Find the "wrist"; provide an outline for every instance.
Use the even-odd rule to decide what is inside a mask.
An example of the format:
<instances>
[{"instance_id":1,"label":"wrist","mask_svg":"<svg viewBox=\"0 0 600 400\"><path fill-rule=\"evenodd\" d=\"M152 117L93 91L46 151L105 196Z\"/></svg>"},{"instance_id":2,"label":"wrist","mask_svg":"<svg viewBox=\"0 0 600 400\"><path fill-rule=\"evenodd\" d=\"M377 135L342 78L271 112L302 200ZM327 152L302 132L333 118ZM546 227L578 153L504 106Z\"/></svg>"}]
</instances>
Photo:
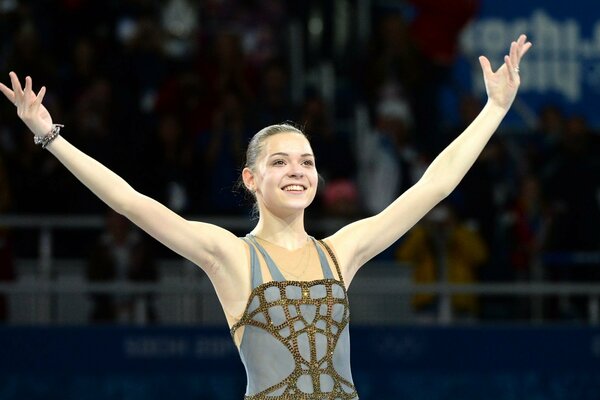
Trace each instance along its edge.
<instances>
[{"instance_id":1,"label":"wrist","mask_svg":"<svg viewBox=\"0 0 600 400\"><path fill-rule=\"evenodd\" d=\"M59 124L53 124L49 132L42 136L34 135L34 143L37 145L41 145L42 149L46 149L48 145L58 137L61 129L65 125Z\"/></svg>"},{"instance_id":2,"label":"wrist","mask_svg":"<svg viewBox=\"0 0 600 400\"><path fill-rule=\"evenodd\" d=\"M488 111L501 118L503 118L507 113L510 108L510 106L507 107L499 105L493 101L489 99L485 105L484 109L488 110Z\"/></svg>"}]
</instances>

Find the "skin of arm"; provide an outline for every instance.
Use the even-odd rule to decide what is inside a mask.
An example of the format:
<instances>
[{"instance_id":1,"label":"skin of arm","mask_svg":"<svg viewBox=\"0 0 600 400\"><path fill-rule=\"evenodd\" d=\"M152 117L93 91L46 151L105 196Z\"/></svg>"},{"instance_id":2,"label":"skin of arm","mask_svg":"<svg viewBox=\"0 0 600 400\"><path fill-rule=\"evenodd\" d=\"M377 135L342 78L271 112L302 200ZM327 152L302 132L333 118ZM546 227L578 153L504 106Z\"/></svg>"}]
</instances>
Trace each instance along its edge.
<instances>
[{"instance_id":1,"label":"skin of arm","mask_svg":"<svg viewBox=\"0 0 600 400\"><path fill-rule=\"evenodd\" d=\"M229 232L217 226L200 222L188 221L153 199L138 192L119 176L97 161L85 154L70 143L63 137L59 135L47 148L68 170L100 199L117 212L125 216L142 229L172 250L195 263L208 273L213 274L217 265L215 260L222 256L219 243L237 241L236 237Z\"/></svg>"},{"instance_id":2,"label":"skin of arm","mask_svg":"<svg viewBox=\"0 0 600 400\"><path fill-rule=\"evenodd\" d=\"M344 227L327 239L336 249L347 285L361 266L395 242L437 204L453 191L474 163L508 111L515 97L520 81L517 68L522 57L532 45L526 39L525 35L521 35L517 41L511 44L510 53L504 59L505 63L494 73L487 58L481 56L479 60L482 68L488 96L488 101L480 113L468 127L447 147L435 158L419 181L377 215L357 221Z\"/></svg>"}]
</instances>

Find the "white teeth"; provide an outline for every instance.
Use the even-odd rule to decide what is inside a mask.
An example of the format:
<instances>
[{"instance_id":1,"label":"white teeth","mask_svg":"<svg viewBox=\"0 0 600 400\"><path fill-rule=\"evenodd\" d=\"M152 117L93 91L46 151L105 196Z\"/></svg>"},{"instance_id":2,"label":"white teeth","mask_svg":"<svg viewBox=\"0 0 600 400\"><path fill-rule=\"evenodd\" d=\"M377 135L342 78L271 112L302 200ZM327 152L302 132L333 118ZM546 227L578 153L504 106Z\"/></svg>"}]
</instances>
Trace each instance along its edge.
<instances>
[{"instance_id":1,"label":"white teeth","mask_svg":"<svg viewBox=\"0 0 600 400\"><path fill-rule=\"evenodd\" d=\"M304 189L304 187L300 185L289 185L285 187L284 186L284 190L289 191L303 191Z\"/></svg>"}]
</instances>

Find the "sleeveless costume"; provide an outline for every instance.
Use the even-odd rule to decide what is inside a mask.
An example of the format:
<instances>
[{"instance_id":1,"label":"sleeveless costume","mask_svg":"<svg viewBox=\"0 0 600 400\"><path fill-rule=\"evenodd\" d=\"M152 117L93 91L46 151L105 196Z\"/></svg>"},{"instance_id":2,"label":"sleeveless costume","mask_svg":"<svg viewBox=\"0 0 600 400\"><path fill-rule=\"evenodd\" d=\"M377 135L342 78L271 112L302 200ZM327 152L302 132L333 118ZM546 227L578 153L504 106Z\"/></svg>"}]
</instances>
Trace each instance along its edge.
<instances>
[{"instance_id":1,"label":"sleeveless costume","mask_svg":"<svg viewBox=\"0 0 600 400\"><path fill-rule=\"evenodd\" d=\"M231 329L232 338L238 328L244 327L239 352L247 374L246 400L294 399L319 400L357 400L358 396L353 383L350 370L349 315L348 299L342 276L334 254L324 242L319 241L328 252L335 265L340 280L335 279L325 255L315 239L311 237L319 257L324 279L309 281L287 281L263 247L250 234L244 238L250 248L252 285L252 291L241 319ZM256 249L260 252L274 281L263 283L261 269Z\"/></svg>"}]
</instances>

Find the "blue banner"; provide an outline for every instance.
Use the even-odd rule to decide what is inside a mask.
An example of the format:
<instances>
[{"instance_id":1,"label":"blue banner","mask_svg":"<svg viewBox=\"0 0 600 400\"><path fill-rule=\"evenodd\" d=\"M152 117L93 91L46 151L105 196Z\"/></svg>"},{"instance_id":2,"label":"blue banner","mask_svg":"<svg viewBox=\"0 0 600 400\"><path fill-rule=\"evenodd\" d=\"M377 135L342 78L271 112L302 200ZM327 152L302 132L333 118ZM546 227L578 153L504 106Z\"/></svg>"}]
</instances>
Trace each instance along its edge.
<instances>
[{"instance_id":1,"label":"blue banner","mask_svg":"<svg viewBox=\"0 0 600 400\"><path fill-rule=\"evenodd\" d=\"M520 33L526 33L533 43L533 47L522 62L520 68L522 83L518 100L535 111L545 104L557 104L568 114L579 114L585 116L593 126L600 126L600 115L597 111L597 106L600 102L600 10L598 3L585 0L560 1L554 2L539 0L522 1L514 0L499 1L483 0L480 14L464 33L462 40L462 48L470 65L458 70L459 78L463 78L476 92L485 93L480 68L476 58L481 54L486 55L491 61L494 68L500 65L511 41L516 39ZM511 120L515 120L515 113L511 113Z\"/></svg>"},{"instance_id":2,"label":"blue banner","mask_svg":"<svg viewBox=\"0 0 600 400\"><path fill-rule=\"evenodd\" d=\"M351 331L353 369L414 371L431 369L452 371L535 370L600 370L600 329L568 328L498 327L494 328L438 327L373 328L355 327ZM221 370L243 375L243 368L236 348L226 329L213 328L157 327L140 328L126 327L63 327L49 328L13 327L0 329L0 372L49 372L161 372L193 371L197 372Z\"/></svg>"},{"instance_id":3,"label":"blue banner","mask_svg":"<svg viewBox=\"0 0 600 400\"><path fill-rule=\"evenodd\" d=\"M353 377L362 400L377 399L409 399L413 400L462 399L507 400L512 399L597 399L600 392L600 328L582 327L355 327L351 329ZM158 327L147 328L113 327L13 327L0 329L0 400L71 399L107 400L116 399L145 400L175 398L179 400L216 399L242 399L245 388L245 372L226 328Z\"/></svg>"},{"instance_id":4,"label":"blue banner","mask_svg":"<svg viewBox=\"0 0 600 400\"><path fill-rule=\"evenodd\" d=\"M0 329L0 343L5 343L0 348L0 372L21 373L86 373L109 372L113 373L126 372L170 372L175 373L185 371L199 372L220 370L242 375L243 369L238 353L226 329L200 329L153 327L132 327L106 326L108 327L12 328Z\"/></svg>"}]
</instances>

